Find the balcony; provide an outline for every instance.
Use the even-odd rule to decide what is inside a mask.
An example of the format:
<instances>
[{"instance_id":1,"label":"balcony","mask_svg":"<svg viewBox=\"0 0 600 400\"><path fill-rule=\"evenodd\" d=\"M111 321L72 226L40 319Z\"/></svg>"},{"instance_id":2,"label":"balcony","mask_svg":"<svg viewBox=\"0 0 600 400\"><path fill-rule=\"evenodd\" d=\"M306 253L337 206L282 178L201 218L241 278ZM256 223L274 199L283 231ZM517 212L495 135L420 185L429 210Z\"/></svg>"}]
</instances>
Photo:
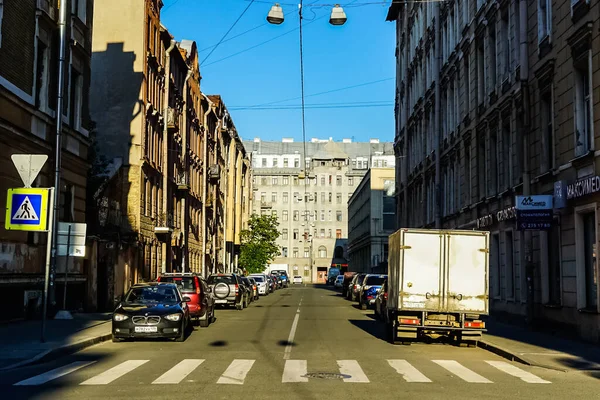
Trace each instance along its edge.
<instances>
[{"instance_id":1,"label":"balcony","mask_svg":"<svg viewBox=\"0 0 600 400\"><path fill-rule=\"evenodd\" d=\"M155 223L154 230L155 234L168 234L172 232L174 227L173 219L173 215L171 213L165 214L167 213L162 213L155 219Z\"/></svg>"},{"instance_id":2,"label":"balcony","mask_svg":"<svg viewBox=\"0 0 600 400\"><path fill-rule=\"evenodd\" d=\"M167 113L167 127L170 132L178 132L179 130L179 126L180 114L179 110L169 107Z\"/></svg>"},{"instance_id":3,"label":"balcony","mask_svg":"<svg viewBox=\"0 0 600 400\"><path fill-rule=\"evenodd\" d=\"M261 208L264 209L268 209L273 208L273 204L272 202L262 201L261 199L260 204Z\"/></svg>"},{"instance_id":4,"label":"balcony","mask_svg":"<svg viewBox=\"0 0 600 400\"><path fill-rule=\"evenodd\" d=\"M209 167L208 176L209 180L213 181L218 181L220 178L220 171L221 173L220 165L216 164L214 164Z\"/></svg>"},{"instance_id":5,"label":"balcony","mask_svg":"<svg viewBox=\"0 0 600 400\"><path fill-rule=\"evenodd\" d=\"M190 189L188 174L186 171L183 171L176 174L175 179L175 184L177 185L177 189L183 191L189 191Z\"/></svg>"},{"instance_id":6,"label":"balcony","mask_svg":"<svg viewBox=\"0 0 600 400\"><path fill-rule=\"evenodd\" d=\"M56 7L55 9L56 1L54 0L37 0L37 9L43 11L51 20L55 20L56 12Z\"/></svg>"}]
</instances>

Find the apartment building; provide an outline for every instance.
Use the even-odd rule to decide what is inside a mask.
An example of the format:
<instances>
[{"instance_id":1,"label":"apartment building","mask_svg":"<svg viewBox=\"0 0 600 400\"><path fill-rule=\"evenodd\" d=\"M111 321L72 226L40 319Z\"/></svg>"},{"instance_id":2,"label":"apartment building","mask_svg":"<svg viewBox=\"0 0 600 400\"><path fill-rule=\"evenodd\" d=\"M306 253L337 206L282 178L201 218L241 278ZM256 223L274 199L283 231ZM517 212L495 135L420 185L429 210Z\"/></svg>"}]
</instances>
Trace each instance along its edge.
<instances>
[{"instance_id":1,"label":"apartment building","mask_svg":"<svg viewBox=\"0 0 600 400\"><path fill-rule=\"evenodd\" d=\"M389 168L371 167L361 181L348 202L348 253L350 270L367 273L388 273L387 263L389 250L387 237L397 229L395 186L395 168Z\"/></svg>"},{"instance_id":2,"label":"apartment building","mask_svg":"<svg viewBox=\"0 0 600 400\"><path fill-rule=\"evenodd\" d=\"M490 278L490 300L492 313L523 316L538 323L565 327L592 341L599 341L597 287L596 248L598 240L596 211L597 175L595 120L600 99L594 97L594 80L600 70L593 48L598 48L598 4L587 0L565 2L508 0L504 1L458 0L449 2L393 4L386 19L397 22L397 94L395 147L401 164L399 179L398 208L403 226L485 229L491 231ZM549 194L554 196L554 222L550 230L522 231L516 223L515 195L534 195ZM436 41L434 17L439 16L439 37ZM435 60L435 43L441 55L439 66ZM439 183L439 196L436 202L436 178Z\"/></svg>"},{"instance_id":3,"label":"apartment building","mask_svg":"<svg viewBox=\"0 0 600 400\"><path fill-rule=\"evenodd\" d=\"M336 143L330 138L325 140L313 139L309 142L296 142L286 137L280 142L255 140L245 142L246 149L252 153L253 184L254 194L253 213L277 216L279 221L281 255L272 262L283 269L287 269L290 275L300 275L309 282L324 282L330 267L348 268L347 240L348 236L348 202L359 183L370 167L391 167L395 165L392 143L382 143L377 139L372 139L368 142L352 142L349 138Z\"/></svg>"},{"instance_id":4,"label":"apartment building","mask_svg":"<svg viewBox=\"0 0 600 400\"><path fill-rule=\"evenodd\" d=\"M50 157L34 183L34 187L54 187L54 177L58 73L58 51L59 47L58 24L59 0L39 0L35 1L5 0L0 2L0 142L2 146L0 157L0 208L6 209L6 190L24 186L11 160L12 154L44 154ZM92 126L88 113L88 102L93 10L93 0L73 0L68 3L65 81L62 115L63 121L61 163L60 209L59 220L63 222L86 222L86 184L90 130ZM1 259L0 272L1 299L6 306L1 320L33 316L41 310L47 234L9 231L0 228ZM73 308L86 307L87 280L83 260L70 258L69 267L69 289L73 296L68 298L68 305ZM61 294L64 278L65 259L58 257L56 288ZM1 224L4 228L4 214Z\"/></svg>"},{"instance_id":5,"label":"apartment building","mask_svg":"<svg viewBox=\"0 0 600 400\"><path fill-rule=\"evenodd\" d=\"M236 186L248 181L249 161L229 115L219 96L207 96L201 92L197 45L189 40L176 41L160 20L161 0L146 0L133 3L114 0L95 2L92 86L92 115L97 122L98 152L110 162L105 183L96 193L97 219L94 226L97 242L98 304L110 308L114 299L138 281L155 279L161 273L175 271L192 271L205 274L224 270L226 206L238 201L242 210L244 192ZM223 186L230 176L236 179L230 192ZM238 225L232 224L230 236L234 242ZM237 173L230 172L230 168L239 168L239 183ZM236 221L238 217L233 212L229 217Z\"/></svg>"}]
</instances>

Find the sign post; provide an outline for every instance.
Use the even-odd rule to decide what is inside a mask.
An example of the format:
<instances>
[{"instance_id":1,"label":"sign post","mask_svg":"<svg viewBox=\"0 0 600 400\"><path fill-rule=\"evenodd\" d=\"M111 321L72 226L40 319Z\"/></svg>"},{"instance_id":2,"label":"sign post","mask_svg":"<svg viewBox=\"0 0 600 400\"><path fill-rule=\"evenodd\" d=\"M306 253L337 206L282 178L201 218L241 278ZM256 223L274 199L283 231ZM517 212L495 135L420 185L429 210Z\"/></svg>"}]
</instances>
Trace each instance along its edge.
<instances>
[{"instance_id":1,"label":"sign post","mask_svg":"<svg viewBox=\"0 0 600 400\"><path fill-rule=\"evenodd\" d=\"M45 269L43 311L41 333L41 342L45 342L45 332L50 274L50 268L52 241L53 212L48 213L48 209L52 210L54 206L54 188L35 188L31 187L48 158L48 155L24 154L12 154L11 159L24 184L24 188L13 188L8 190L5 223L5 228L9 230L47 232L48 236L46 252L46 262Z\"/></svg>"},{"instance_id":2,"label":"sign post","mask_svg":"<svg viewBox=\"0 0 600 400\"><path fill-rule=\"evenodd\" d=\"M63 309L56 314L55 319L72 319L73 317L66 307L66 298L68 279L68 265L70 257L84 257L85 253L86 231L87 225L83 223L71 223L59 222L58 225L56 249L56 257L62 256L66 257L65 266L65 278L63 296Z\"/></svg>"}]
</instances>

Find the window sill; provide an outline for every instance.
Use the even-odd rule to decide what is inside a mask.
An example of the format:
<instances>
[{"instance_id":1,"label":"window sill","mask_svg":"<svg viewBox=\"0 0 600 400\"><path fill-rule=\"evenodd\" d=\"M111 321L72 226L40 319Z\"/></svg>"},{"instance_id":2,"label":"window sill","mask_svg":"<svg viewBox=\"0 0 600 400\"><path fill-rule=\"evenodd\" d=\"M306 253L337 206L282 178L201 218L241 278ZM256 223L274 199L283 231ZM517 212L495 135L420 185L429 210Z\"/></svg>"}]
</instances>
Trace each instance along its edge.
<instances>
[{"instance_id":1,"label":"window sill","mask_svg":"<svg viewBox=\"0 0 600 400\"><path fill-rule=\"evenodd\" d=\"M550 303L548 303L543 305L544 308L553 309L560 309L562 308L562 304Z\"/></svg>"},{"instance_id":2,"label":"window sill","mask_svg":"<svg viewBox=\"0 0 600 400\"><path fill-rule=\"evenodd\" d=\"M572 21L574 24L576 23L588 13L590 8L589 0L579 0L576 4L572 4L571 7L571 17Z\"/></svg>"}]
</instances>

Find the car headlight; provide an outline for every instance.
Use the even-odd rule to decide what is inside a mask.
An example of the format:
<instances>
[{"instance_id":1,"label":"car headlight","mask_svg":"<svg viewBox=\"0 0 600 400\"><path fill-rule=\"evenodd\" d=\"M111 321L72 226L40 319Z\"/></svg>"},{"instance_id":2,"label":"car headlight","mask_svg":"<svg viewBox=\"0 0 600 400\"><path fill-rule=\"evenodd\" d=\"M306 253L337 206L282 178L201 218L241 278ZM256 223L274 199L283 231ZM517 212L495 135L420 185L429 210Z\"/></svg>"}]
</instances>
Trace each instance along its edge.
<instances>
[{"instance_id":1,"label":"car headlight","mask_svg":"<svg viewBox=\"0 0 600 400\"><path fill-rule=\"evenodd\" d=\"M113 318L114 318L115 321L120 322L125 320L129 318L127 315L121 314L114 314Z\"/></svg>"},{"instance_id":2,"label":"car headlight","mask_svg":"<svg viewBox=\"0 0 600 400\"><path fill-rule=\"evenodd\" d=\"M166 318L166 319L171 321L175 321L175 322L180 320L181 318L181 314L171 314L164 317Z\"/></svg>"}]
</instances>

